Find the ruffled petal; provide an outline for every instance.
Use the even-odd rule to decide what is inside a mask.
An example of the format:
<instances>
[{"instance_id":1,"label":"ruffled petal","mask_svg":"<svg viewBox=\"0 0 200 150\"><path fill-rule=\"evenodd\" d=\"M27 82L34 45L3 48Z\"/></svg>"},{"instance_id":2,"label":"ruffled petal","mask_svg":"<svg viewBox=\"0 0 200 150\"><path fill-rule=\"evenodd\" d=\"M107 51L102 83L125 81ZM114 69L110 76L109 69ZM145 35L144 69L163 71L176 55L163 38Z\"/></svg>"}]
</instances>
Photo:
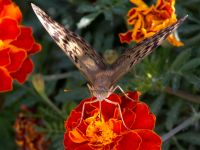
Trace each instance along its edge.
<instances>
[{"instance_id":1,"label":"ruffled petal","mask_svg":"<svg viewBox=\"0 0 200 150\"><path fill-rule=\"evenodd\" d=\"M9 74L5 68L1 67L0 68L0 80L1 78L0 85L0 93L3 92L11 91L13 87L12 86L13 79L12 78Z\"/></svg>"},{"instance_id":2,"label":"ruffled petal","mask_svg":"<svg viewBox=\"0 0 200 150\"><path fill-rule=\"evenodd\" d=\"M27 77L33 70L33 64L31 59L29 58L27 58L22 65L20 69L16 72L11 74L11 76L15 79L20 83L23 84L25 81Z\"/></svg>"},{"instance_id":3,"label":"ruffled petal","mask_svg":"<svg viewBox=\"0 0 200 150\"><path fill-rule=\"evenodd\" d=\"M18 25L16 21L12 19L4 18L6 19L1 20L0 23L0 39L3 40L7 40L16 39L20 32L19 26Z\"/></svg>"},{"instance_id":4,"label":"ruffled petal","mask_svg":"<svg viewBox=\"0 0 200 150\"><path fill-rule=\"evenodd\" d=\"M161 146L162 142L161 138L154 132L151 130L137 130L134 132L137 132L141 138L142 140L139 150L147 150L148 147L148 150L161 150Z\"/></svg>"},{"instance_id":5,"label":"ruffled petal","mask_svg":"<svg viewBox=\"0 0 200 150\"><path fill-rule=\"evenodd\" d=\"M153 129L155 125L156 118L154 114L151 113L149 108L145 103L139 102L141 103L138 103L134 111L136 114L136 118L134 123L132 127L132 129Z\"/></svg>"},{"instance_id":6,"label":"ruffled petal","mask_svg":"<svg viewBox=\"0 0 200 150\"><path fill-rule=\"evenodd\" d=\"M72 139L70 139L68 134L65 134L64 137L64 146L66 150L94 150L88 145L89 144L85 142L80 144L81 143L75 143L72 141L70 140Z\"/></svg>"},{"instance_id":7,"label":"ruffled petal","mask_svg":"<svg viewBox=\"0 0 200 150\"><path fill-rule=\"evenodd\" d=\"M116 149L119 150L137 150L140 146L141 142L142 144L142 139L140 137L137 133L138 132L131 131L129 132L128 132L122 136L120 140L119 140L117 144L116 142Z\"/></svg>"},{"instance_id":8,"label":"ruffled petal","mask_svg":"<svg viewBox=\"0 0 200 150\"><path fill-rule=\"evenodd\" d=\"M142 1L144 0L130 0L130 2L131 2L139 7L144 8L148 8L148 5L144 2Z\"/></svg>"},{"instance_id":9,"label":"ruffled petal","mask_svg":"<svg viewBox=\"0 0 200 150\"><path fill-rule=\"evenodd\" d=\"M132 40L132 31L129 31L125 33L120 33L119 35L121 44L122 43L130 43Z\"/></svg>"},{"instance_id":10,"label":"ruffled petal","mask_svg":"<svg viewBox=\"0 0 200 150\"><path fill-rule=\"evenodd\" d=\"M0 13L0 18L4 17L5 19L5 17L8 18L13 18L11 19L18 21L16 22L20 23L22 19L22 14L19 8L16 4L12 3L11 4L8 0L7 2L4 2L4 5Z\"/></svg>"},{"instance_id":11,"label":"ruffled petal","mask_svg":"<svg viewBox=\"0 0 200 150\"><path fill-rule=\"evenodd\" d=\"M21 28L21 33L16 40L11 43L13 45L20 48L24 49L28 51L31 50L31 49L34 45L35 42L32 34L32 29L28 27L21 27L20 30Z\"/></svg>"},{"instance_id":12,"label":"ruffled petal","mask_svg":"<svg viewBox=\"0 0 200 150\"><path fill-rule=\"evenodd\" d=\"M10 52L9 48L3 48L5 49L1 49L0 52L0 66L6 66L6 65L10 64L11 60L10 62L9 50Z\"/></svg>"},{"instance_id":13,"label":"ruffled petal","mask_svg":"<svg viewBox=\"0 0 200 150\"><path fill-rule=\"evenodd\" d=\"M14 49L10 49L9 53L10 59L10 64L7 66L6 67L9 72L15 72L19 70L24 62L25 58L26 60L27 55L25 50L21 49L13 48Z\"/></svg>"},{"instance_id":14,"label":"ruffled petal","mask_svg":"<svg viewBox=\"0 0 200 150\"><path fill-rule=\"evenodd\" d=\"M70 140L74 142L75 143L82 143L87 141L87 138L79 129L75 128L74 130L70 131L69 132L69 136Z\"/></svg>"},{"instance_id":15,"label":"ruffled petal","mask_svg":"<svg viewBox=\"0 0 200 150\"><path fill-rule=\"evenodd\" d=\"M40 51L41 49L41 45L38 43L34 43L34 45L33 45L31 50L29 51L28 52L29 55L32 55Z\"/></svg>"}]
</instances>

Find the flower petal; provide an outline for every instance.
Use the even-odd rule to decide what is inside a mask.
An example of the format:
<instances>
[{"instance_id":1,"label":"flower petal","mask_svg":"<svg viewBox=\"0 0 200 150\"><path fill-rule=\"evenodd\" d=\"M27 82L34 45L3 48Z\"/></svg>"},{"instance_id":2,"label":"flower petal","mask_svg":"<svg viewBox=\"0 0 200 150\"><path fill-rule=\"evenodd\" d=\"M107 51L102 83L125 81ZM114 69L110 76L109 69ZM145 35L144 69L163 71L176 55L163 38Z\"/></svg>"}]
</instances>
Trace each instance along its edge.
<instances>
[{"instance_id":1,"label":"flower petal","mask_svg":"<svg viewBox=\"0 0 200 150\"><path fill-rule=\"evenodd\" d=\"M9 50L11 51L9 53L10 59L10 64L7 66L6 67L9 72L15 72L19 70L23 63L26 58L27 55L25 50L21 49L13 48Z\"/></svg>"},{"instance_id":2,"label":"flower petal","mask_svg":"<svg viewBox=\"0 0 200 150\"><path fill-rule=\"evenodd\" d=\"M70 140L74 142L75 143L82 143L88 140L87 139L87 138L79 129L75 128L74 130L70 131L69 132L69 136Z\"/></svg>"},{"instance_id":3,"label":"flower petal","mask_svg":"<svg viewBox=\"0 0 200 150\"><path fill-rule=\"evenodd\" d=\"M144 2L142 1L144 0L130 0L130 2L131 2L139 7L146 8L148 8L148 5Z\"/></svg>"},{"instance_id":4,"label":"flower petal","mask_svg":"<svg viewBox=\"0 0 200 150\"><path fill-rule=\"evenodd\" d=\"M41 45L37 43L33 43L35 44L33 45L31 50L29 51L28 52L29 56L30 55L34 54L40 51L41 49Z\"/></svg>"},{"instance_id":5,"label":"flower petal","mask_svg":"<svg viewBox=\"0 0 200 150\"><path fill-rule=\"evenodd\" d=\"M151 130L136 130L137 134L138 133L142 140L142 142L140 146L139 150L146 150L148 147L148 150L161 150L161 146L162 142L161 138L154 132Z\"/></svg>"},{"instance_id":6,"label":"flower petal","mask_svg":"<svg viewBox=\"0 0 200 150\"><path fill-rule=\"evenodd\" d=\"M1 81L0 86L0 92L2 92L11 91L13 87L12 86L13 79L12 78L9 74L5 68L1 67L0 68L0 79L1 79L0 83Z\"/></svg>"},{"instance_id":7,"label":"flower petal","mask_svg":"<svg viewBox=\"0 0 200 150\"><path fill-rule=\"evenodd\" d=\"M20 32L20 30L16 21L12 19L4 18L6 19L1 20L0 23L0 39L3 40L16 39Z\"/></svg>"},{"instance_id":8,"label":"flower petal","mask_svg":"<svg viewBox=\"0 0 200 150\"><path fill-rule=\"evenodd\" d=\"M31 59L29 58L27 58L22 65L20 69L16 72L11 74L12 77L16 79L19 83L23 84L25 81L29 73L30 74L33 70L33 64Z\"/></svg>"},{"instance_id":9,"label":"flower petal","mask_svg":"<svg viewBox=\"0 0 200 150\"><path fill-rule=\"evenodd\" d=\"M134 123L131 129L153 129L155 125L156 118L154 114L151 113L148 106L144 103L140 102L141 103L138 103L134 111L136 114L136 118Z\"/></svg>"},{"instance_id":10,"label":"flower petal","mask_svg":"<svg viewBox=\"0 0 200 150\"><path fill-rule=\"evenodd\" d=\"M28 51L32 49L30 48L32 48L34 43L35 43L32 33L32 29L29 27L23 27L23 26L19 29L21 29L21 33L16 40L11 43L11 44L16 46L17 47L24 49Z\"/></svg>"},{"instance_id":11,"label":"flower petal","mask_svg":"<svg viewBox=\"0 0 200 150\"><path fill-rule=\"evenodd\" d=\"M88 145L89 144L85 142L80 144L81 143L76 143L72 142L67 133L65 133L64 138L64 146L65 150L94 150Z\"/></svg>"},{"instance_id":12,"label":"flower petal","mask_svg":"<svg viewBox=\"0 0 200 150\"><path fill-rule=\"evenodd\" d=\"M139 148L142 141L142 140L138 134L136 133L138 132L130 131L123 135L116 145L116 150L137 150Z\"/></svg>"},{"instance_id":13,"label":"flower petal","mask_svg":"<svg viewBox=\"0 0 200 150\"><path fill-rule=\"evenodd\" d=\"M129 31L125 33L120 33L119 35L121 44L122 43L130 43L132 40L132 31Z\"/></svg>"},{"instance_id":14,"label":"flower petal","mask_svg":"<svg viewBox=\"0 0 200 150\"><path fill-rule=\"evenodd\" d=\"M19 8L16 4L12 3L8 2L10 1L5 2L7 1L3 0L5 1L4 4L4 5L0 13L0 17L2 18L4 17L5 19L5 17L14 19L15 20L19 23L21 22L22 18L22 14ZM8 5L5 5L6 4Z\"/></svg>"},{"instance_id":15,"label":"flower petal","mask_svg":"<svg viewBox=\"0 0 200 150\"><path fill-rule=\"evenodd\" d=\"M10 62L9 52L9 48L4 48L6 49L1 49L0 52L0 66L5 66L9 64Z\"/></svg>"}]
</instances>

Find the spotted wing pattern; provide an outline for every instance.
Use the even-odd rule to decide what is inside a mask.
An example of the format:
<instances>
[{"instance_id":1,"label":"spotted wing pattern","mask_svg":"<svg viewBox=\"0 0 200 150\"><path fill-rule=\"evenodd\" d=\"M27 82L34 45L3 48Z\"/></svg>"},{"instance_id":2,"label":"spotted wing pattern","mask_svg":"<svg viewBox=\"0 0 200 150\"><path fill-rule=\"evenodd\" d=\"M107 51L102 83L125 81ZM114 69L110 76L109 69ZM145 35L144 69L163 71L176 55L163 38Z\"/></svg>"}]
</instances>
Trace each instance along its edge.
<instances>
[{"instance_id":1,"label":"spotted wing pattern","mask_svg":"<svg viewBox=\"0 0 200 150\"><path fill-rule=\"evenodd\" d=\"M87 42L76 34L66 29L61 25L56 22L51 18L42 10L40 8L33 4L31 4L33 9L37 16L40 21L47 31L55 41L58 45L79 69L85 76L89 81L92 85L96 77L94 76L103 70L105 70L106 66L101 57Z\"/></svg>"},{"instance_id":2,"label":"spotted wing pattern","mask_svg":"<svg viewBox=\"0 0 200 150\"><path fill-rule=\"evenodd\" d=\"M111 77L111 83L114 84L125 74L135 65L148 55L153 52L153 50L159 46L162 42L164 40L181 25L187 17L188 16L185 16L170 26L166 28L161 30L151 37L146 39L141 42L137 44L133 47L126 50L120 57L111 67L112 72Z\"/></svg>"}]
</instances>

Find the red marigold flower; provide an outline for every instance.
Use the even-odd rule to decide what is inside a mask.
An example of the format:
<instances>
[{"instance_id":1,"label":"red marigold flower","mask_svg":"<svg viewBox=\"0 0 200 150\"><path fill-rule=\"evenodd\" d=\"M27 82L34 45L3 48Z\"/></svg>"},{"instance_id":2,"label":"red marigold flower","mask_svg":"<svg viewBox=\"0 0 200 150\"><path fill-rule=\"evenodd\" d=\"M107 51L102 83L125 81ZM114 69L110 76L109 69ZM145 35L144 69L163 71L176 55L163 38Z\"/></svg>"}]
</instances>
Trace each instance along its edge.
<instances>
[{"instance_id":1,"label":"red marigold flower","mask_svg":"<svg viewBox=\"0 0 200 150\"><path fill-rule=\"evenodd\" d=\"M11 0L1 0L0 3L0 75L1 81L0 88L0 92L3 92L12 90L12 83L15 78L20 84L24 83L27 77L32 71L34 66L33 65L32 61L29 56L38 52L42 49L41 48L40 44L36 43L32 34L32 30L30 27L26 27L21 25L22 15L20 10L18 6L14 4Z\"/></svg>"},{"instance_id":2,"label":"red marigold flower","mask_svg":"<svg viewBox=\"0 0 200 150\"><path fill-rule=\"evenodd\" d=\"M133 29L131 29L125 33L123 33L119 34L121 43L125 43L123 42L129 43L132 41L139 42L145 39L146 38L150 37L162 29L172 24L177 21L176 17L174 5L175 5L175 0L157 0L157 4L150 7L147 5L141 0L130 0L131 2L137 6L128 11L128 18L127 23L132 26L133 26ZM179 41L178 37L173 34L171 34L167 39L172 45L177 46L181 46L184 44L180 41Z\"/></svg>"},{"instance_id":3,"label":"red marigold flower","mask_svg":"<svg viewBox=\"0 0 200 150\"><path fill-rule=\"evenodd\" d=\"M23 106L22 109L17 118L14 125L15 134L15 138L16 144L21 148L19 149L28 150L47 150L50 143L50 140L47 140L45 137L44 133L40 132L35 129L35 126L41 126L40 121L37 119L31 117L31 116L29 115L33 113L25 106Z\"/></svg>"},{"instance_id":4,"label":"red marigold flower","mask_svg":"<svg viewBox=\"0 0 200 150\"><path fill-rule=\"evenodd\" d=\"M95 149L104 150L160 150L161 148L161 139L153 130L155 125L156 117L150 111L148 106L144 103L139 101L140 92L128 92L126 95L135 101L132 101L124 96L120 96L116 94L110 95L108 99L115 102L118 102L120 105L124 121L126 125L130 130L128 130L124 127L121 119L119 113L118 109L115 105L102 101L102 105L101 118L99 116L99 102L95 103L86 105L83 119L80 125L78 126L80 120L83 104L83 103L95 99L93 98L85 99L72 111L68 119L65 124L66 132L64 136L64 145L66 150L93 150Z\"/></svg>"}]
</instances>

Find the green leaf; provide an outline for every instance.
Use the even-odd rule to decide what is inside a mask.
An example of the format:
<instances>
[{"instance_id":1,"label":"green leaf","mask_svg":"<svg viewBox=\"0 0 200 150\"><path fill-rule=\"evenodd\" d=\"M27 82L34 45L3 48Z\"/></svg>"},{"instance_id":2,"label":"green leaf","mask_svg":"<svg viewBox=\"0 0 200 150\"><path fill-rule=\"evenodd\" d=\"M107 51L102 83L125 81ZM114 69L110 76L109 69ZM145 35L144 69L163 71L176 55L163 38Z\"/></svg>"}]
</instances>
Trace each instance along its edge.
<instances>
[{"instance_id":1,"label":"green leaf","mask_svg":"<svg viewBox=\"0 0 200 150\"><path fill-rule=\"evenodd\" d=\"M172 129L172 128L177 121L177 119L179 115L180 111L179 111L181 107L182 104L181 101L177 101L171 108L168 112L167 114L167 118L165 123L166 127L168 130Z\"/></svg>"},{"instance_id":2,"label":"green leaf","mask_svg":"<svg viewBox=\"0 0 200 150\"><path fill-rule=\"evenodd\" d=\"M191 54L191 50L186 50L184 51L177 56L175 60L171 66L171 70L175 71L180 70L181 66L189 59Z\"/></svg>"},{"instance_id":3,"label":"green leaf","mask_svg":"<svg viewBox=\"0 0 200 150\"><path fill-rule=\"evenodd\" d=\"M82 13L89 13L97 11L97 9L98 7L93 6L95 5L91 5L87 4L89 5L84 4L82 5L80 5L77 10L77 12Z\"/></svg>"},{"instance_id":4,"label":"green leaf","mask_svg":"<svg viewBox=\"0 0 200 150\"><path fill-rule=\"evenodd\" d=\"M187 132L180 134L176 136L178 140L181 140L186 143L190 143L191 144L200 146L200 132L188 131L190 132Z\"/></svg>"},{"instance_id":5,"label":"green leaf","mask_svg":"<svg viewBox=\"0 0 200 150\"><path fill-rule=\"evenodd\" d=\"M177 91L175 90L179 89L180 85L181 77L180 75L175 75L172 80L172 87L173 91Z\"/></svg>"},{"instance_id":6,"label":"green leaf","mask_svg":"<svg viewBox=\"0 0 200 150\"><path fill-rule=\"evenodd\" d=\"M188 82L189 82L194 85L198 87L200 87L200 78L199 77L195 75L190 73L191 74L184 74L184 78L188 80Z\"/></svg>"},{"instance_id":7,"label":"green leaf","mask_svg":"<svg viewBox=\"0 0 200 150\"><path fill-rule=\"evenodd\" d=\"M197 58L193 59L188 62L182 66L180 70L183 72L186 71L194 69L198 67L199 65L200 67L200 58Z\"/></svg>"},{"instance_id":8,"label":"green leaf","mask_svg":"<svg viewBox=\"0 0 200 150\"><path fill-rule=\"evenodd\" d=\"M151 105L150 107L153 113L157 116L161 110L162 106L164 105L165 95L163 94L161 94Z\"/></svg>"}]
</instances>

